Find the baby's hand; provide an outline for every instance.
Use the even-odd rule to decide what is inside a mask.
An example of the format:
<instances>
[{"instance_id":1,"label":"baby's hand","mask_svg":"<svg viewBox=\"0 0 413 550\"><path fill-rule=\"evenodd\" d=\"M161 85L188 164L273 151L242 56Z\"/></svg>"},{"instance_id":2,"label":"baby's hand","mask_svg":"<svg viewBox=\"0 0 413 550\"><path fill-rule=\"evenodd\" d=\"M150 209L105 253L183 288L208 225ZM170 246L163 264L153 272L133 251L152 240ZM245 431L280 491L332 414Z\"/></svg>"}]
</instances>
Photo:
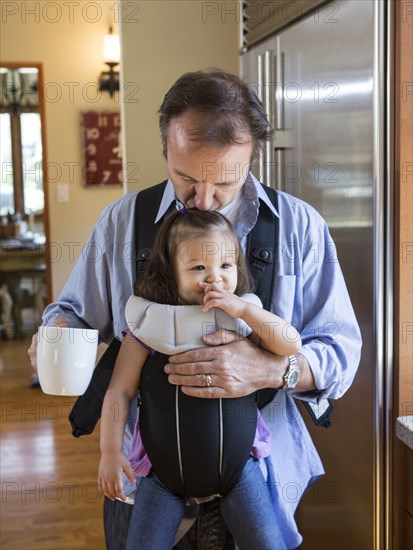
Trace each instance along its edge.
<instances>
[{"instance_id":1,"label":"baby's hand","mask_svg":"<svg viewBox=\"0 0 413 550\"><path fill-rule=\"evenodd\" d=\"M112 453L102 453L99 467L98 480L98 485L101 491L112 501L116 498L123 500L126 498L123 491L122 476L122 472L124 472L130 482L135 483L135 479L133 471L129 461L121 452L116 452Z\"/></svg>"},{"instance_id":2,"label":"baby's hand","mask_svg":"<svg viewBox=\"0 0 413 550\"><path fill-rule=\"evenodd\" d=\"M199 282L200 286L204 288L205 294L203 311L207 312L210 308L216 307L223 310L232 317L242 317L246 308L246 302L239 297L232 293L222 289L221 286L216 283L209 283Z\"/></svg>"}]
</instances>

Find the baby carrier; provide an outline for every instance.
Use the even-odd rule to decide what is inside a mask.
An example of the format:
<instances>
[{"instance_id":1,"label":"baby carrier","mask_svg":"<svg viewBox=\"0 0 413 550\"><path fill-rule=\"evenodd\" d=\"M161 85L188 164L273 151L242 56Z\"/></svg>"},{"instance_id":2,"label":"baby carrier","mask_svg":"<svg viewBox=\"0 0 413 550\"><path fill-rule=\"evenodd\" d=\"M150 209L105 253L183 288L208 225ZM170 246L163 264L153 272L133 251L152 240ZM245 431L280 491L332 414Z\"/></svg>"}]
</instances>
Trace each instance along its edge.
<instances>
[{"instance_id":1,"label":"baby carrier","mask_svg":"<svg viewBox=\"0 0 413 550\"><path fill-rule=\"evenodd\" d=\"M214 495L224 496L236 483L249 457L257 425L257 405L254 395L233 399L200 399L185 395L178 386L170 385L163 367L168 361L168 356L158 353L148 358L142 372L140 391L139 427L144 447L152 464L154 472L162 483L177 495L183 497L206 497Z\"/></svg>"},{"instance_id":2,"label":"baby carrier","mask_svg":"<svg viewBox=\"0 0 413 550\"><path fill-rule=\"evenodd\" d=\"M257 426L257 407L256 394L234 399L200 399L185 395L178 386L171 385L164 370L169 357L160 353L156 353L147 359L142 372L140 387L139 427L144 447L153 467L153 471L164 485L180 497L208 497L212 495L224 495L235 485L249 457ZM256 271L254 275L257 288L266 265L270 265L275 260L272 251L278 239L278 220L265 205L261 205L261 210L266 209L266 230L262 233L268 242L264 243L254 242L254 234L249 238L248 255ZM139 231L138 275L145 272L145 262L150 258L150 248L154 236L145 231L143 237ZM136 219L142 219L148 210L140 210L142 204L137 201ZM266 401L275 394L271 389ZM269 305L270 292L265 307Z\"/></svg>"},{"instance_id":3,"label":"baby carrier","mask_svg":"<svg viewBox=\"0 0 413 550\"><path fill-rule=\"evenodd\" d=\"M247 258L255 284L254 292L260 297L264 308L269 309L274 290L275 273L279 232L278 219L265 204L261 202L260 213L257 222L248 237ZM113 369L120 346L120 341L115 338L109 346L96 367L90 384L84 395L78 398L70 414L69 418L72 428L72 435L78 437L92 433L100 417L104 396L110 381ZM145 262L149 259L150 249L157 231L162 221L154 224L166 183L165 182L141 191L137 196L135 214L135 248L137 252L137 275L145 270ZM315 424L320 426L329 427L331 423L332 403L327 399L315 408L311 403L303 402ZM257 391L255 398L256 403L260 409L272 399L277 390L271 389ZM275 190L268 187L262 186L271 201L277 210L277 194Z\"/></svg>"}]
</instances>

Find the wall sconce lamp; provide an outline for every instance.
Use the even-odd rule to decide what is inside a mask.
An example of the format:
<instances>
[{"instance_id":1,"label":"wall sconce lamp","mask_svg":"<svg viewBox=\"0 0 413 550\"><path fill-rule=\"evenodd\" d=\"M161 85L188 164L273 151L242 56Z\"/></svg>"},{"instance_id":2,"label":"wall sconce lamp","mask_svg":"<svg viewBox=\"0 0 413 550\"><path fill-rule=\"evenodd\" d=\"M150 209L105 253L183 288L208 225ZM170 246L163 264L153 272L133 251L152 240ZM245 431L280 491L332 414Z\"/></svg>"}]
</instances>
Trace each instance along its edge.
<instances>
[{"instance_id":1,"label":"wall sconce lamp","mask_svg":"<svg viewBox=\"0 0 413 550\"><path fill-rule=\"evenodd\" d=\"M120 48L119 35L112 34L112 26L109 29L109 34L104 36L104 61L109 68L109 71L102 71L99 80L99 91L108 91L112 98L116 90L119 91L119 71L113 70L120 64Z\"/></svg>"}]
</instances>

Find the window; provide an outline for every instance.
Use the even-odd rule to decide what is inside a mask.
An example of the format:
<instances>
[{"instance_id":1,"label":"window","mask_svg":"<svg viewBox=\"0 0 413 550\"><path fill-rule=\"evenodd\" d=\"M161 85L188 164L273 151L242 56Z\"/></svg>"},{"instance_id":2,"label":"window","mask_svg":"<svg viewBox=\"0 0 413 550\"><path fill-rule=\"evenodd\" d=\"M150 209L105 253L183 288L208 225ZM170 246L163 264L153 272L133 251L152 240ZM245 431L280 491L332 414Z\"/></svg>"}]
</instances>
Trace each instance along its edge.
<instances>
[{"instance_id":1,"label":"window","mask_svg":"<svg viewBox=\"0 0 413 550\"><path fill-rule=\"evenodd\" d=\"M24 218L30 215L42 215L44 211L41 116L39 110L38 85L38 68L0 68L0 137L1 141L0 166L0 182L1 186L0 215L17 215Z\"/></svg>"}]
</instances>

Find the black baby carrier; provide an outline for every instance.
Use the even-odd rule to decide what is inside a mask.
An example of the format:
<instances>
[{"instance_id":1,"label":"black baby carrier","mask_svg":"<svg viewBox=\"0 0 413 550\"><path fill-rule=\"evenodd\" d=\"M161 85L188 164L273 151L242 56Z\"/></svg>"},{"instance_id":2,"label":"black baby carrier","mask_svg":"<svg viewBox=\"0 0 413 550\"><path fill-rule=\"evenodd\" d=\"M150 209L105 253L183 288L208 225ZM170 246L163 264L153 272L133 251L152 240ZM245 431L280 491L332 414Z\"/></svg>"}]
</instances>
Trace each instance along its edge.
<instances>
[{"instance_id":1,"label":"black baby carrier","mask_svg":"<svg viewBox=\"0 0 413 550\"><path fill-rule=\"evenodd\" d=\"M234 486L240 475L250 454L257 424L257 406L254 395L233 399L200 399L185 395L178 386L170 384L164 371L164 366L168 361L168 356L156 353L146 361L141 377L139 422L141 436L145 450L152 464L154 472L162 483L177 495L183 497L207 497L213 495L224 495Z\"/></svg>"},{"instance_id":2,"label":"black baby carrier","mask_svg":"<svg viewBox=\"0 0 413 550\"><path fill-rule=\"evenodd\" d=\"M246 397L234 399L201 399L188 397L177 387L170 384L163 370L168 358L157 352L146 361L142 374L141 389L140 430L145 449L159 479L175 493L181 496L205 497L214 494L225 495L238 479L249 456L256 429L257 411L274 397L277 390L272 389L262 390ZM248 237L247 257L255 285L254 292L260 297L264 308L269 309L274 291L275 272L279 232L278 219L265 203L261 201L259 219ZM108 348L96 368L89 386L84 395L79 397L70 415L73 436L77 437L91 433L100 417L103 399L110 380L120 343L116 338ZM163 220L154 223L166 182L139 192L137 197L135 215L135 245L137 252L137 274L143 274L156 233ZM316 424L329 427L332 407L330 403L319 417L309 404L304 403ZM273 189L263 186L271 201L277 209L277 194Z\"/></svg>"},{"instance_id":3,"label":"black baby carrier","mask_svg":"<svg viewBox=\"0 0 413 550\"><path fill-rule=\"evenodd\" d=\"M158 352L147 359L142 372L140 387L139 427L144 447L157 477L166 487L181 497L206 497L214 495L224 496L235 485L250 455L257 424L257 394L234 399L200 399L185 395L178 386L171 385L164 370L169 357ZM266 205L262 203L261 210L265 209L265 230L262 234L268 242L256 242L257 236L253 230L248 242L248 256L250 257L256 285L255 292L262 296L259 288L265 268L274 261L272 253L278 236L278 220ZM139 235L138 273L144 273L144 263L150 257L150 248L154 236L145 231L144 236ZM136 214L138 220L149 213L146 208L142 211L142 204L138 199ZM271 294L271 280L267 300L263 307L268 307ZM274 395L273 389L266 399ZM156 217L156 209L151 216ZM160 201L153 201L157 206Z\"/></svg>"}]
</instances>

